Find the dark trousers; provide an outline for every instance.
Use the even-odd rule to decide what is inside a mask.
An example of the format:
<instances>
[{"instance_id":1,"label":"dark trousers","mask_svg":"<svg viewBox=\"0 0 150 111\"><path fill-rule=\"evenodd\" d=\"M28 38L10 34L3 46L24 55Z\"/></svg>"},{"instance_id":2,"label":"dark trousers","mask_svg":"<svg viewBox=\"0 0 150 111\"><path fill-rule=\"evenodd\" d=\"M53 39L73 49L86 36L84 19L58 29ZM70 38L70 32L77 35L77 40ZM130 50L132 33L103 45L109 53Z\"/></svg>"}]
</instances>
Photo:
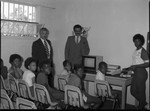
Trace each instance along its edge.
<instances>
[{"instance_id":1,"label":"dark trousers","mask_svg":"<svg viewBox=\"0 0 150 111\"><path fill-rule=\"evenodd\" d=\"M146 92L145 94L146 88L146 82L148 75L147 76L147 71L143 68L139 68L135 70L134 73L132 80L131 86L131 90L130 90L132 95L139 101L139 109L145 108L143 107L147 104L146 101Z\"/></svg>"},{"instance_id":2,"label":"dark trousers","mask_svg":"<svg viewBox=\"0 0 150 111\"><path fill-rule=\"evenodd\" d=\"M48 77L48 82L50 86L50 87L54 88L54 80L55 70L54 65L53 65L51 73Z\"/></svg>"},{"instance_id":3,"label":"dark trousers","mask_svg":"<svg viewBox=\"0 0 150 111\"><path fill-rule=\"evenodd\" d=\"M94 107L92 108L95 109L100 108L98 107L102 104L102 100L100 98L96 97L90 95L84 91L81 92L87 97L87 101L84 103L90 105L91 103L95 103Z\"/></svg>"}]
</instances>

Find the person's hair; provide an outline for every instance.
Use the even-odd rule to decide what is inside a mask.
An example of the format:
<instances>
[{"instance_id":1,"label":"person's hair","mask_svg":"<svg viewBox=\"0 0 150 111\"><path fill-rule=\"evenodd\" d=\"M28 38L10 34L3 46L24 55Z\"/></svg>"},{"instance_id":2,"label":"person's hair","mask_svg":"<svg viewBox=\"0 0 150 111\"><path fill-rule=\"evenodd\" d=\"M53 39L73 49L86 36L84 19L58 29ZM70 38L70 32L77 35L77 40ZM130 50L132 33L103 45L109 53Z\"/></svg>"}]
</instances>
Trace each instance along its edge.
<instances>
[{"instance_id":1,"label":"person's hair","mask_svg":"<svg viewBox=\"0 0 150 111\"><path fill-rule=\"evenodd\" d=\"M39 33L41 33L43 31L47 31L48 35L49 34L49 30L46 28L44 27L40 29Z\"/></svg>"},{"instance_id":2,"label":"person's hair","mask_svg":"<svg viewBox=\"0 0 150 111\"><path fill-rule=\"evenodd\" d=\"M107 63L103 61L99 63L99 69L103 66L107 67Z\"/></svg>"},{"instance_id":3,"label":"person's hair","mask_svg":"<svg viewBox=\"0 0 150 111\"><path fill-rule=\"evenodd\" d=\"M25 61L24 65L27 70L28 68L28 67L31 63L32 62L33 62L37 63L36 59L32 57L28 57Z\"/></svg>"},{"instance_id":4,"label":"person's hair","mask_svg":"<svg viewBox=\"0 0 150 111\"><path fill-rule=\"evenodd\" d=\"M80 70L80 68L83 69L84 68L82 64L75 64L74 67L74 71L77 72L79 68Z\"/></svg>"},{"instance_id":5,"label":"person's hair","mask_svg":"<svg viewBox=\"0 0 150 111\"><path fill-rule=\"evenodd\" d=\"M74 32L76 28L80 28L81 32L82 30L82 26L78 24L76 24L73 28Z\"/></svg>"},{"instance_id":6,"label":"person's hair","mask_svg":"<svg viewBox=\"0 0 150 111\"><path fill-rule=\"evenodd\" d=\"M12 63L16 58L20 60L21 61L24 59L18 54L12 54L9 59L9 63Z\"/></svg>"},{"instance_id":7,"label":"person's hair","mask_svg":"<svg viewBox=\"0 0 150 111\"><path fill-rule=\"evenodd\" d=\"M140 34L137 34L133 36L133 41L134 43L136 39L139 39L141 41L142 47L144 45L145 41L144 36Z\"/></svg>"},{"instance_id":8,"label":"person's hair","mask_svg":"<svg viewBox=\"0 0 150 111\"><path fill-rule=\"evenodd\" d=\"M63 63L63 67L64 67L69 63L71 66L71 62L68 60L64 60Z\"/></svg>"},{"instance_id":9,"label":"person's hair","mask_svg":"<svg viewBox=\"0 0 150 111\"><path fill-rule=\"evenodd\" d=\"M43 68L44 65L48 65L49 64L51 68L51 63L49 59L47 59L45 60L41 62L40 61L39 67L40 69Z\"/></svg>"}]
</instances>

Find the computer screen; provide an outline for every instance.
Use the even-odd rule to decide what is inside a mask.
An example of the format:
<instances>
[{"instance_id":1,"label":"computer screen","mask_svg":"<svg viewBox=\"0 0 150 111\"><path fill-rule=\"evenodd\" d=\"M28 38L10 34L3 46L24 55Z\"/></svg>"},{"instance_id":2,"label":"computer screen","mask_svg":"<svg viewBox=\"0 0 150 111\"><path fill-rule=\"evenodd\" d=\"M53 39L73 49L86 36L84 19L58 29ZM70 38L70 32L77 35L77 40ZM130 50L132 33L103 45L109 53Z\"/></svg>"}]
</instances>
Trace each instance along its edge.
<instances>
[{"instance_id":1,"label":"computer screen","mask_svg":"<svg viewBox=\"0 0 150 111\"><path fill-rule=\"evenodd\" d=\"M95 66L95 58L90 58L86 57L88 58L84 58L84 67L94 68Z\"/></svg>"}]
</instances>

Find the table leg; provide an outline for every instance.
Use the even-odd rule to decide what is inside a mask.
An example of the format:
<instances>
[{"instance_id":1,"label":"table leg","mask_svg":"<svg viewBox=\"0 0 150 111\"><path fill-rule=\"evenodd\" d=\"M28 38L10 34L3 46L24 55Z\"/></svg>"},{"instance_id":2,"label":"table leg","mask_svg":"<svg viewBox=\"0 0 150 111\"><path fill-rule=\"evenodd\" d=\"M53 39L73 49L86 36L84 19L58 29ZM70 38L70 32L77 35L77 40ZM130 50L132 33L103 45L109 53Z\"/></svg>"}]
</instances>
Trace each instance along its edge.
<instances>
[{"instance_id":1,"label":"table leg","mask_svg":"<svg viewBox=\"0 0 150 111\"><path fill-rule=\"evenodd\" d=\"M89 88L89 82L87 81L85 81L85 89L88 94Z\"/></svg>"},{"instance_id":2,"label":"table leg","mask_svg":"<svg viewBox=\"0 0 150 111\"><path fill-rule=\"evenodd\" d=\"M121 109L125 109L126 99L126 85L123 85L122 88L122 96Z\"/></svg>"}]
</instances>

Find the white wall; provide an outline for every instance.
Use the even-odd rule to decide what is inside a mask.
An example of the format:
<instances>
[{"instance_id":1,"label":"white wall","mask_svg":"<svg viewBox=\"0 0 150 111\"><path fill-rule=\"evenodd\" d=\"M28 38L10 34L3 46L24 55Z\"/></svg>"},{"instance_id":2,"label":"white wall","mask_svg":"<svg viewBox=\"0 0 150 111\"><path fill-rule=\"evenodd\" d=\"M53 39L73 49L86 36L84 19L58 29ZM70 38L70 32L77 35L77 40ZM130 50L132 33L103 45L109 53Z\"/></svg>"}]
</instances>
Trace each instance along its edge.
<instances>
[{"instance_id":1,"label":"white wall","mask_svg":"<svg viewBox=\"0 0 150 111\"><path fill-rule=\"evenodd\" d=\"M135 47L132 41L133 34L139 33L143 34L146 40L147 33L149 30L148 26L149 22L148 8L149 8L148 4L148 0L42 0L44 1L37 0L36 4L46 4L57 9L39 7L39 22L44 24L50 31L50 35L49 39L53 42L52 43L54 50L54 61L56 65L56 73L59 74L62 68L62 63L64 59L64 49L67 38L71 34L73 26L78 23L82 25L87 27L91 26L89 33L88 41L90 46L90 54L95 55L100 55L104 56L104 61L111 64L116 64L121 65L122 68L127 67L131 64L131 59L132 53ZM25 57L30 56L31 48L31 44L33 40L28 40L24 41L24 45L20 43L20 39L18 40L12 40L13 42L7 39L2 39L2 58L8 63L7 57L9 57L10 53L15 52L21 53ZM130 93L130 87L128 87L128 93L127 102L134 105L134 100ZM147 88L146 92L147 94L147 98L149 98L149 78L147 81ZM13 41L17 47L12 49L12 45L14 48ZM31 0L31 4L35 2L35 0ZM30 44L25 47L23 46L26 44ZM20 44L22 48L19 48ZM145 43L144 47L147 45Z\"/></svg>"}]
</instances>

